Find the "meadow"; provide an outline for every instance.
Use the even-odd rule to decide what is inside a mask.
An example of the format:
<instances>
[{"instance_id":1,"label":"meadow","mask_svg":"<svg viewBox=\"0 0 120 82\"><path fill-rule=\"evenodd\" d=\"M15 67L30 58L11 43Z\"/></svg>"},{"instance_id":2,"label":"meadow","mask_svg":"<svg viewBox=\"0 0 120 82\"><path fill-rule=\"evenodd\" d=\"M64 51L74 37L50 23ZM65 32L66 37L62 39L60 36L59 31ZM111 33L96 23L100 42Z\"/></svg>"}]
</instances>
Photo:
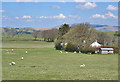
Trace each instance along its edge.
<instances>
[{"instance_id":1,"label":"meadow","mask_svg":"<svg viewBox=\"0 0 120 82\"><path fill-rule=\"evenodd\" d=\"M118 55L116 54L107 55L93 54L92 55L80 53L74 53L70 52L66 53L65 52L64 50L63 53L60 53L60 50L55 50L54 45L54 43L50 42L51 43L40 41L3 41L2 46L3 46L2 55L2 78L4 80L117 80L118 78ZM11 63L12 61L16 62L16 65L10 66L9 65L10 61ZM85 64L86 66L82 68L80 66L81 64ZM22 61L21 58L23 55L24 59ZM25 52L27 49L28 53L26 54ZM11 48L15 50L12 52Z\"/></svg>"},{"instance_id":2,"label":"meadow","mask_svg":"<svg viewBox=\"0 0 120 82\"><path fill-rule=\"evenodd\" d=\"M34 36L31 34L27 34L17 35L17 34L13 37L6 34L5 33L2 39L4 41L33 41L34 40ZM40 35L39 37L38 35L37 40L43 40L43 39Z\"/></svg>"}]
</instances>

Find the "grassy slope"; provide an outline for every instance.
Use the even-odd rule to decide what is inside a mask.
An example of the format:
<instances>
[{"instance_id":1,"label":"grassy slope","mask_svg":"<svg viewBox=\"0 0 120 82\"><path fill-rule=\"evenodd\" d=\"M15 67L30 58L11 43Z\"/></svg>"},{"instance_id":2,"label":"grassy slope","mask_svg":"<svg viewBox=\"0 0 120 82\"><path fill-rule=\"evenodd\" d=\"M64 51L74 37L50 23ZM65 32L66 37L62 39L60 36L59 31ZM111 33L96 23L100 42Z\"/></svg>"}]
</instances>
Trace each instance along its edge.
<instances>
[{"instance_id":1,"label":"grassy slope","mask_svg":"<svg viewBox=\"0 0 120 82\"><path fill-rule=\"evenodd\" d=\"M112 32L105 32L105 33L113 35L115 34L115 31L110 31Z\"/></svg>"},{"instance_id":2,"label":"grassy slope","mask_svg":"<svg viewBox=\"0 0 120 82\"><path fill-rule=\"evenodd\" d=\"M23 41L19 41L15 42L11 41L6 41L4 42L3 43L3 48L18 48L20 49L15 49L14 52L11 52L11 49L7 49L10 51L6 51L6 49L3 50L3 55L2 53L3 59L3 80L49 80L56 80L54 79L60 80L58 79L65 80L71 80L75 79L86 80L98 80L107 79L112 80L110 79L116 80L118 75L118 57L115 53L115 55L92 55L82 54L76 53L78 54L72 53L70 53L66 54L65 51L62 55L58 50L56 50L52 47L54 47L53 43L40 42L36 41L37 42L29 41L27 42ZM12 62L10 61L15 61L17 65L13 66L9 66L9 62ZM83 68L78 67L83 63L87 66ZM28 50L28 54L25 54L25 50ZM24 60L21 60L21 56L24 56ZM24 48L26 49L23 49ZM28 48L30 49L27 49Z\"/></svg>"}]
</instances>

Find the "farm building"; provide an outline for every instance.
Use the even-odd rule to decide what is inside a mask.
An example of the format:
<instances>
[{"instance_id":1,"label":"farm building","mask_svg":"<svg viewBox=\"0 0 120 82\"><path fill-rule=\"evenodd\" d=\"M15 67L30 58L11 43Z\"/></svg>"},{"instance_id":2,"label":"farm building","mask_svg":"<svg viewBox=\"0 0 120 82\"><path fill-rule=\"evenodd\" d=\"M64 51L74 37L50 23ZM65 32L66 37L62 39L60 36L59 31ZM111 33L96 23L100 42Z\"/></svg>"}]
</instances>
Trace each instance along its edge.
<instances>
[{"instance_id":1,"label":"farm building","mask_svg":"<svg viewBox=\"0 0 120 82\"><path fill-rule=\"evenodd\" d=\"M100 47L101 46L97 41L97 40L90 45L92 47Z\"/></svg>"},{"instance_id":2,"label":"farm building","mask_svg":"<svg viewBox=\"0 0 120 82\"><path fill-rule=\"evenodd\" d=\"M114 53L114 49L112 48L100 48L99 50L99 54L110 54Z\"/></svg>"}]
</instances>

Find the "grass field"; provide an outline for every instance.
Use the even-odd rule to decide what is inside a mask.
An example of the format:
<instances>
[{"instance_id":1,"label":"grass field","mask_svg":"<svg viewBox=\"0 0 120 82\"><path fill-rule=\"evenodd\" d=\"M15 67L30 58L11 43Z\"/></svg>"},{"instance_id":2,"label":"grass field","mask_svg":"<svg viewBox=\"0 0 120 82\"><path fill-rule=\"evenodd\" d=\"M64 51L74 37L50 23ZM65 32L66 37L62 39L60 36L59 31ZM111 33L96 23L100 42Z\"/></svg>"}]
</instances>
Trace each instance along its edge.
<instances>
[{"instance_id":1,"label":"grass field","mask_svg":"<svg viewBox=\"0 0 120 82\"><path fill-rule=\"evenodd\" d=\"M33 35L31 34L21 34L23 35L18 35L20 36L16 35L13 37L9 37L8 35L4 35L2 39L4 41L31 41L35 39ZM37 40L42 40L44 39L40 36L38 36Z\"/></svg>"},{"instance_id":2,"label":"grass field","mask_svg":"<svg viewBox=\"0 0 120 82\"><path fill-rule=\"evenodd\" d=\"M60 53L60 51L54 49L54 43L50 43L37 41L3 41L3 52L2 56L3 66L3 74L2 79L5 80L117 80L118 78L118 56L117 54L109 55L101 55L95 54L91 55L79 53L70 53L72 52L66 53L63 50L63 53ZM16 64L15 66L9 66L9 62L11 62L15 60ZM83 68L80 68L81 63L87 65ZM26 49L28 52L28 54L25 54ZM24 60L21 60L22 55L24 58ZM12 52L11 50L13 47L14 51Z\"/></svg>"},{"instance_id":3,"label":"grass field","mask_svg":"<svg viewBox=\"0 0 120 82\"><path fill-rule=\"evenodd\" d=\"M111 35L113 35L115 34L115 31L110 31L112 32L104 32Z\"/></svg>"}]
</instances>

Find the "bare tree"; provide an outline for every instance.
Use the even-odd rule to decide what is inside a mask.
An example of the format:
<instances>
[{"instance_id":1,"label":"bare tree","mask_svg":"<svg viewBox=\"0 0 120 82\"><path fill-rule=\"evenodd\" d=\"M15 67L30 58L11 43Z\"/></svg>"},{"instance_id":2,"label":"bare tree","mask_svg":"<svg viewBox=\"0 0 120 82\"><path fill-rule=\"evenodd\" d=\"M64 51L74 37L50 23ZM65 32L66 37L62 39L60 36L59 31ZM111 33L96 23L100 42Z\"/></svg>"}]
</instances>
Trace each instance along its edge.
<instances>
[{"instance_id":1,"label":"bare tree","mask_svg":"<svg viewBox=\"0 0 120 82\"><path fill-rule=\"evenodd\" d=\"M33 31L33 33L32 34L35 39L33 40L37 40L37 39L39 35L39 31Z\"/></svg>"},{"instance_id":2,"label":"bare tree","mask_svg":"<svg viewBox=\"0 0 120 82\"><path fill-rule=\"evenodd\" d=\"M49 30L44 30L42 33L42 35L44 39L44 41L53 42L55 39L57 35L57 30L58 29L54 28Z\"/></svg>"}]
</instances>

